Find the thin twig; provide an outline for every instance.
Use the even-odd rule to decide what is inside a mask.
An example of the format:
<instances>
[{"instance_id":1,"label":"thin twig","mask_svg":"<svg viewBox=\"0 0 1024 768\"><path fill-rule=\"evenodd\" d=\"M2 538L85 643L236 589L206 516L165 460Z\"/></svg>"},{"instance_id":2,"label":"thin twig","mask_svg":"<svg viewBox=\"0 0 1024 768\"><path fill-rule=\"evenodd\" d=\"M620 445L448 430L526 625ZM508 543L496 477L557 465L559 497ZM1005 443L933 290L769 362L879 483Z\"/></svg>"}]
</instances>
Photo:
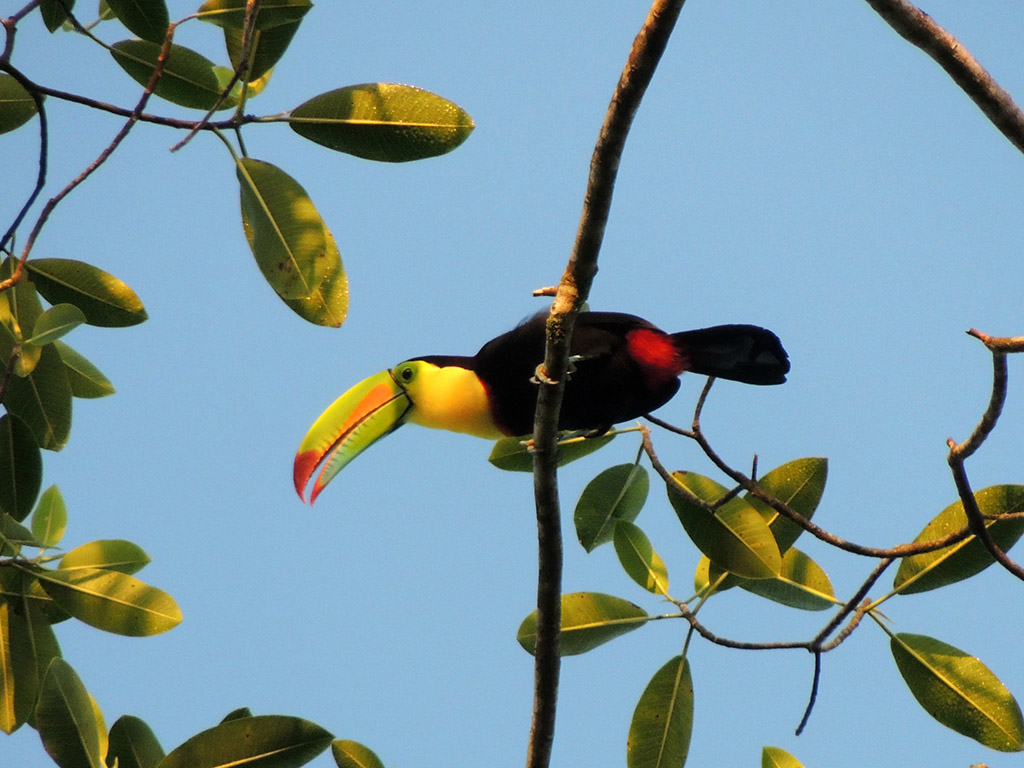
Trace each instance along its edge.
<instances>
[{"instance_id":1,"label":"thin twig","mask_svg":"<svg viewBox=\"0 0 1024 768\"><path fill-rule=\"evenodd\" d=\"M249 60L255 34L255 23L261 0L247 0L242 35L242 44L238 63L229 81L222 90L214 104L189 132L186 136L170 148L171 153L177 152L190 142L209 121L227 98L235 84L242 81L242 75L247 75L252 66ZM235 113L237 118L243 105L241 100L238 105L239 111Z\"/></svg>"},{"instance_id":2,"label":"thin twig","mask_svg":"<svg viewBox=\"0 0 1024 768\"><path fill-rule=\"evenodd\" d=\"M608 108L591 160L589 179L576 241L553 303L547 325L545 358L537 374L540 381L534 429L534 486L539 542L537 636L535 650L534 706L527 760L527 768L546 768L549 764L554 731L560 661L560 602L562 559L560 519L556 471L557 465L556 432L568 361L568 352L575 317L586 298L597 269L597 259L609 213L616 174L630 125L669 39L684 0L655 0L633 46Z\"/></svg>"},{"instance_id":3,"label":"thin twig","mask_svg":"<svg viewBox=\"0 0 1024 768\"><path fill-rule=\"evenodd\" d=\"M41 192L45 185L48 165L48 123L43 96L40 93L27 87L30 83L21 72L10 66L5 62L0 62L0 69L13 77L29 92L35 103L39 120L40 134L39 155L37 177L32 191L27 199L0 240L0 252L4 249L12 238ZM13 27L10 31L13 40Z\"/></svg>"},{"instance_id":4,"label":"thin twig","mask_svg":"<svg viewBox=\"0 0 1024 768\"><path fill-rule=\"evenodd\" d=\"M957 39L939 25L928 15L906 0L867 0L868 4L901 36L924 51L937 62L1018 150L1024 153L1024 113L1011 97Z\"/></svg>"},{"instance_id":5,"label":"thin twig","mask_svg":"<svg viewBox=\"0 0 1024 768\"><path fill-rule=\"evenodd\" d=\"M949 449L947 460L971 531L999 564L1019 579L1024 580L1024 568L1009 557L994 540L988 528L986 515L981 512L967 476L965 460L980 448L997 423L1005 401L1008 384L1008 371L1005 353L999 349L999 343L993 345L985 334L972 330L970 334L982 340L990 350L993 358L993 383L989 404L971 435L963 442L958 444L951 437L947 442Z\"/></svg>"},{"instance_id":6,"label":"thin twig","mask_svg":"<svg viewBox=\"0 0 1024 768\"><path fill-rule=\"evenodd\" d=\"M163 73L174 35L175 25L171 24L166 38L159 55L153 72L134 111L107 147L99 154L95 160L53 197L47 201L27 239L14 271L10 277L0 282L0 292L21 281L24 272L24 266L38 236L53 210L63 199L82 183L105 162L127 136L137 121Z\"/></svg>"}]
</instances>

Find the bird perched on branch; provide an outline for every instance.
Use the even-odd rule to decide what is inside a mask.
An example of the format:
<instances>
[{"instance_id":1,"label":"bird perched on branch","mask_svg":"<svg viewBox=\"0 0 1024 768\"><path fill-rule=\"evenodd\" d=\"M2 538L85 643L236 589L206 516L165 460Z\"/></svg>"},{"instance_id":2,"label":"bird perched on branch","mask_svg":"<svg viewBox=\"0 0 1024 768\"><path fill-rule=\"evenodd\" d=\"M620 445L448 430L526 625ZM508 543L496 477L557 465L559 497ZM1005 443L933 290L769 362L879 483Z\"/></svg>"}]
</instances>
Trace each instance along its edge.
<instances>
[{"instance_id":1,"label":"bird perched on branch","mask_svg":"<svg viewBox=\"0 0 1024 768\"><path fill-rule=\"evenodd\" d=\"M343 467L374 442L407 422L493 439L532 433L537 396L535 373L545 354L545 311L485 344L474 356L431 355L410 359L368 378L345 392L317 419L301 443L294 464L294 483L300 498L318 466L324 465L311 489L310 504ZM577 317L570 347L570 374L566 382L558 428L600 434L615 424L640 417L664 405L680 388L679 376L686 371L757 385L782 384L790 367L787 354L774 332L752 325L724 325L669 334L638 317L622 313L584 312Z\"/></svg>"}]
</instances>

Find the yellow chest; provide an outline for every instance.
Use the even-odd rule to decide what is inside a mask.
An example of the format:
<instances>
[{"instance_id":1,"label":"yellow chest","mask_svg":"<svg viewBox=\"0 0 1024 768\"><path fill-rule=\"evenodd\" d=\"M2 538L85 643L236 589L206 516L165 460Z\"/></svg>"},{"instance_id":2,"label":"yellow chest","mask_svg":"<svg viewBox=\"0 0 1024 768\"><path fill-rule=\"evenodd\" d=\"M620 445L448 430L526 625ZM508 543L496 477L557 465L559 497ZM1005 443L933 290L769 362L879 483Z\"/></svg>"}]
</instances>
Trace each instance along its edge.
<instances>
[{"instance_id":1,"label":"yellow chest","mask_svg":"<svg viewBox=\"0 0 1024 768\"><path fill-rule=\"evenodd\" d=\"M463 433L489 439L497 439L505 435L494 425L486 390L474 372L455 366L440 367L429 365L420 370L415 381L408 390L414 406L408 421L428 427Z\"/></svg>"}]
</instances>

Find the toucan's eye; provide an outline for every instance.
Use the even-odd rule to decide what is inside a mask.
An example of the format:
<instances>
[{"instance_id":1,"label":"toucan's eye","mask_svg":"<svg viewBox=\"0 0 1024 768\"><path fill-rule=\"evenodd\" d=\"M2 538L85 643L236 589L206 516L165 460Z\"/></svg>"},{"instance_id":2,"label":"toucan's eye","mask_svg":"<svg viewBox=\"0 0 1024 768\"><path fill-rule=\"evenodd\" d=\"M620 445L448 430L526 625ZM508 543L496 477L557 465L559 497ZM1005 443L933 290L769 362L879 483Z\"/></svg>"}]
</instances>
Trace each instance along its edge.
<instances>
[{"instance_id":1,"label":"toucan's eye","mask_svg":"<svg viewBox=\"0 0 1024 768\"><path fill-rule=\"evenodd\" d=\"M400 369L398 373L400 378L402 382L407 383L411 382L415 376L415 370L410 366L405 366Z\"/></svg>"}]
</instances>

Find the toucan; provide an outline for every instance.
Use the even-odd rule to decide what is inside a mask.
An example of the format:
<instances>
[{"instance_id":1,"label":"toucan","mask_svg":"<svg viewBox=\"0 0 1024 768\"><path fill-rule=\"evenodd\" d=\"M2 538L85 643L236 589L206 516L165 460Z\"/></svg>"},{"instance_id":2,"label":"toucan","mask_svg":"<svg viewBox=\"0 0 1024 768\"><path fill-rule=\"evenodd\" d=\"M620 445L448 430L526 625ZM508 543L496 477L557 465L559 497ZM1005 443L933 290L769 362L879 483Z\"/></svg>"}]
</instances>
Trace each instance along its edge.
<instances>
[{"instance_id":1,"label":"toucan","mask_svg":"<svg viewBox=\"0 0 1024 768\"><path fill-rule=\"evenodd\" d=\"M310 504L339 471L370 445L407 422L493 439L532 433L538 390L535 375L545 353L547 312L542 312L485 344L474 356L428 355L407 360L362 381L340 396L314 423L300 445L294 464L294 483L300 497L318 466L324 465L312 487ZM680 385L679 376L686 371L758 385L782 384L790 367L787 354L775 333L754 325L724 325L669 334L635 315L593 311L578 315L570 344L570 373L566 381L558 429L600 434L619 422L636 419L662 406L674 396Z\"/></svg>"}]
</instances>

